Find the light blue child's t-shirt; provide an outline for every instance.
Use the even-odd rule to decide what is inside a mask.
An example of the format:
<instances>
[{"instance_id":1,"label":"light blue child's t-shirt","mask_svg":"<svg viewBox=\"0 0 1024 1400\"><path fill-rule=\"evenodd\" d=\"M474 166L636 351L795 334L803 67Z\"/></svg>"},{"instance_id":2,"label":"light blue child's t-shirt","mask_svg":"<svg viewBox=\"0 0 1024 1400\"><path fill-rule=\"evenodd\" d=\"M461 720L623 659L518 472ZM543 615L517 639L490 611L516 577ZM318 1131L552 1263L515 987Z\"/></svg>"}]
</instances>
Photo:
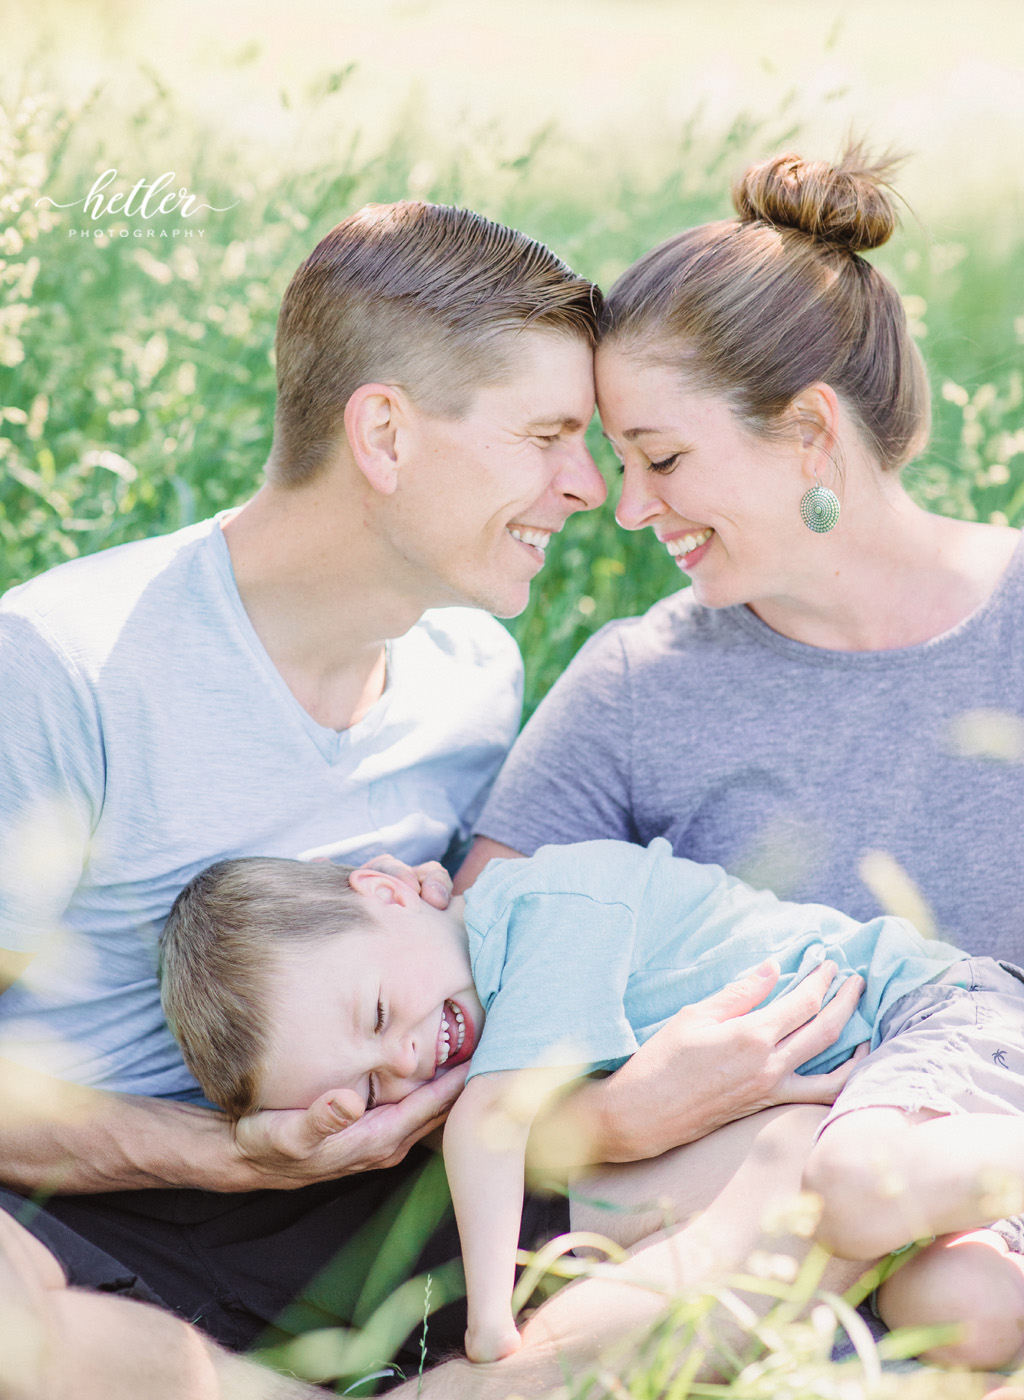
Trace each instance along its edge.
<instances>
[{"instance_id":1,"label":"light blue child's t-shirt","mask_svg":"<svg viewBox=\"0 0 1024 1400\"><path fill-rule=\"evenodd\" d=\"M857 972L867 981L859 1006L834 1044L800 1067L802 1073L825 1073L843 1062L861 1042L878 1043L878 1027L886 1010L903 995L938 976L965 955L946 943L925 939L905 919L883 916L862 924L827 906L783 902L769 891L758 891L716 867L675 857L667 840L656 837L647 848L612 840L542 848L530 859L493 860L466 894L466 923L474 981L487 1016L470 1074L547 1065L578 1065L593 1069L615 1069L682 1007L699 1001L772 956L783 972L770 1000L786 991L828 957L839 966L830 993Z\"/></svg>"},{"instance_id":2,"label":"light blue child's t-shirt","mask_svg":"<svg viewBox=\"0 0 1024 1400\"><path fill-rule=\"evenodd\" d=\"M342 732L323 727L303 709L268 656L242 605L218 520L68 563L6 594L0 608L0 947L36 954L26 974L0 997L0 1054L78 1082L131 1093L199 1097L160 1009L156 942L175 896L188 880L215 859L258 854L358 862L385 849L412 863L440 858L471 835L472 821L519 724L522 663L506 629L483 612L462 608L435 610L388 646L386 690L361 721Z\"/></svg>"}]
</instances>

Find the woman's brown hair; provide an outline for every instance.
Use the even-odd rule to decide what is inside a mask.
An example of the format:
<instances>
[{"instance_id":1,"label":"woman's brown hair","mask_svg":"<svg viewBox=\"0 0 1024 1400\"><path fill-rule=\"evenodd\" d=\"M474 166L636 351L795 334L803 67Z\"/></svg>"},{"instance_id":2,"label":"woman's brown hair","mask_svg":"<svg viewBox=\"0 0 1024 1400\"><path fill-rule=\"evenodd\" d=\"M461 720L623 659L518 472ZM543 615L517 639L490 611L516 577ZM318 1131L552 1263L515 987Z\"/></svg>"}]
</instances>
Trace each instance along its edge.
<instances>
[{"instance_id":1,"label":"woman's brown hair","mask_svg":"<svg viewBox=\"0 0 1024 1400\"><path fill-rule=\"evenodd\" d=\"M813 382L828 383L855 418L866 443L884 469L895 470L911 459L926 443L930 419L929 383L899 296L891 282L859 254L887 241L898 222L887 183L893 161L871 162L861 147L853 145L835 166L786 154L750 166L733 190L738 219L703 225L673 237L640 259L619 278L606 299L601 338L640 360L677 367L687 384L726 399L746 426L761 437L779 433L794 399Z\"/></svg>"}]
</instances>

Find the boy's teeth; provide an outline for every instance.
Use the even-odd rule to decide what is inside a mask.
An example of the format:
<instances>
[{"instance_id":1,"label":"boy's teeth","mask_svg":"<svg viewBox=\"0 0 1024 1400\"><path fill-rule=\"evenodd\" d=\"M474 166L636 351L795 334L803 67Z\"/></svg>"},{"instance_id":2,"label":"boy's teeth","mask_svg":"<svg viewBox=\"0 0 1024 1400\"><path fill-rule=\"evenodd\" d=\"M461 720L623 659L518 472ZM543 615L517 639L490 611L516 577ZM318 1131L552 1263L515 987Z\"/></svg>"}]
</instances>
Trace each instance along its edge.
<instances>
[{"instance_id":1,"label":"boy's teeth","mask_svg":"<svg viewBox=\"0 0 1024 1400\"><path fill-rule=\"evenodd\" d=\"M546 549L552 532L518 527L508 527L511 535L518 540L534 546L542 551Z\"/></svg>"},{"instance_id":2,"label":"boy's teeth","mask_svg":"<svg viewBox=\"0 0 1024 1400\"><path fill-rule=\"evenodd\" d=\"M451 1055L460 1051L464 1043L466 1033L465 1018L459 1007L452 1001L446 1000L444 1004L445 1009L453 1016L457 1027L456 1042L453 1053L451 1044L451 1036L446 1015L442 1014L441 1035L441 1047L438 1059L438 1066L443 1065Z\"/></svg>"},{"instance_id":3,"label":"boy's teeth","mask_svg":"<svg viewBox=\"0 0 1024 1400\"><path fill-rule=\"evenodd\" d=\"M675 558L689 554L702 545L710 538L713 532L709 527L695 534L691 534L666 542L666 547L671 556Z\"/></svg>"}]
</instances>

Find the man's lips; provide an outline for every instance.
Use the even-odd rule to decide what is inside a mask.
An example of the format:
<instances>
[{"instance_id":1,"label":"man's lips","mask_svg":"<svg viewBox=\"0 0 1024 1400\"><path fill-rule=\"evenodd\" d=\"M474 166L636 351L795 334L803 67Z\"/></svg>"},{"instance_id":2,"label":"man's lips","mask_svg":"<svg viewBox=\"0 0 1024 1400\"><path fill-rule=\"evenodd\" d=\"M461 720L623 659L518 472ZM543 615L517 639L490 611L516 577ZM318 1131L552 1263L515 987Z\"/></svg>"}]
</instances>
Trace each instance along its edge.
<instances>
[{"instance_id":1,"label":"man's lips","mask_svg":"<svg viewBox=\"0 0 1024 1400\"><path fill-rule=\"evenodd\" d=\"M545 552L554 530L527 526L514 523L506 527L509 534L519 543L524 546L542 563L545 558Z\"/></svg>"}]
</instances>

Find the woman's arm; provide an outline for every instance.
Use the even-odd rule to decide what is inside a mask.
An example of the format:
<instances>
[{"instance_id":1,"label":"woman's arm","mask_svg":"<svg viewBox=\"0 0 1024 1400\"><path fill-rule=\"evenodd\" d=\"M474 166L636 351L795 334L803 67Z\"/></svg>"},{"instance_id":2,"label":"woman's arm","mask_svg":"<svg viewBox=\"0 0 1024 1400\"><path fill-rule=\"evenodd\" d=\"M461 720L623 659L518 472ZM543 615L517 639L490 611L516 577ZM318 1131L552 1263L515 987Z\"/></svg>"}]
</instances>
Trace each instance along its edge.
<instances>
[{"instance_id":1,"label":"woman's arm","mask_svg":"<svg viewBox=\"0 0 1024 1400\"><path fill-rule=\"evenodd\" d=\"M507 1102L510 1091L523 1072L513 1071L478 1076L471 1080L451 1112L444 1132L444 1157L458 1225L467 1283L468 1321L465 1342L467 1356L474 1362L497 1361L518 1351L521 1342L511 1311L516 1254L522 1214L526 1144L531 1124L530 1114L512 1110Z\"/></svg>"},{"instance_id":2,"label":"woman's arm","mask_svg":"<svg viewBox=\"0 0 1024 1400\"><path fill-rule=\"evenodd\" d=\"M541 1169L555 1172L598 1163L637 1161L658 1156L673 1147L697 1140L720 1127L768 1107L791 1103L831 1104L864 1052L827 1075L798 1075L796 1067L834 1043L855 1008L864 985L858 978L850 978L824 1008L821 1004L837 968L827 961L790 991L759 1010L759 1003L769 994L779 975L777 966L769 963L698 1003L682 1009L609 1078L583 1082L535 1124L529 1159Z\"/></svg>"},{"instance_id":3,"label":"woman's arm","mask_svg":"<svg viewBox=\"0 0 1024 1400\"><path fill-rule=\"evenodd\" d=\"M477 836L458 871L454 879L453 893L461 894L473 884L491 859L500 858L524 858L523 853L486 837Z\"/></svg>"}]
</instances>

